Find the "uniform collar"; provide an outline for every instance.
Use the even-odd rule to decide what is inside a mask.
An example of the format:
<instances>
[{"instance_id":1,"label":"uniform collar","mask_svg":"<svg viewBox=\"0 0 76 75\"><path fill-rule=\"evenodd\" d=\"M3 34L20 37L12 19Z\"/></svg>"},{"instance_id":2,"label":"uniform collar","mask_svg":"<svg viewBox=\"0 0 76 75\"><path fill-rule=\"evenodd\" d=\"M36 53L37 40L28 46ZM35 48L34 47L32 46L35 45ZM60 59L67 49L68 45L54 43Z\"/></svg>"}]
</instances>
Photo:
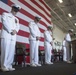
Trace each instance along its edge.
<instances>
[{"instance_id":1,"label":"uniform collar","mask_svg":"<svg viewBox=\"0 0 76 75\"><path fill-rule=\"evenodd\" d=\"M15 17L10 11L9 13L10 15Z\"/></svg>"}]
</instances>

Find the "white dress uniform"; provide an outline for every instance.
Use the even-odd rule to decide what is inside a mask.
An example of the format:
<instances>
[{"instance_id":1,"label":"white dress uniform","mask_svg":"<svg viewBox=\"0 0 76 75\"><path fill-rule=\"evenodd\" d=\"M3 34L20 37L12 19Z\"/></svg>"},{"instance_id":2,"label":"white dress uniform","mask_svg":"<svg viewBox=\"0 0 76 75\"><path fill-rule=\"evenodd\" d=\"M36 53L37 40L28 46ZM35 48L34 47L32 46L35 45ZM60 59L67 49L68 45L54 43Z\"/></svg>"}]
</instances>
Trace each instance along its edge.
<instances>
[{"instance_id":1,"label":"white dress uniform","mask_svg":"<svg viewBox=\"0 0 76 75\"><path fill-rule=\"evenodd\" d=\"M70 41L71 43L71 37L69 33L67 33L65 37L66 42L65 43L67 56L67 61L71 60L71 46Z\"/></svg>"},{"instance_id":2,"label":"white dress uniform","mask_svg":"<svg viewBox=\"0 0 76 75\"><path fill-rule=\"evenodd\" d=\"M37 24L33 21L29 23L30 37L29 35L30 48L30 64L38 64L39 60L38 52L39 44L39 40L36 40L37 35L39 38L41 34Z\"/></svg>"},{"instance_id":3,"label":"white dress uniform","mask_svg":"<svg viewBox=\"0 0 76 75\"><path fill-rule=\"evenodd\" d=\"M11 68L12 68L12 64L14 59L15 45L16 41L16 33L15 35L11 35L12 30L16 30L18 33L19 29L19 21L15 16L14 17L12 13L8 13L4 12L2 15L1 20L2 20L2 24L1 37L0 35L1 41L1 68L8 68L6 69ZM17 20L17 24L16 22Z\"/></svg>"},{"instance_id":4,"label":"white dress uniform","mask_svg":"<svg viewBox=\"0 0 76 75\"><path fill-rule=\"evenodd\" d=\"M52 46L50 43L52 43L52 37L49 31L47 29L44 33L44 41L45 53L45 63L50 64L51 62L51 58L52 52L51 54Z\"/></svg>"},{"instance_id":5,"label":"white dress uniform","mask_svg":"<svg viewBox=\"0 0 76 75\"><path fill-rule=\"evenodd\" d=\"M66 41L72 42L71 41L71 37L69 33L68 34L67 33L65 37Z\"/></svg>"},{"instance_id":6,"label":"white dress uniform","mask_svg":"<svg viewBox=\"0 0 76 75\"><path fill-rule=\"evenodd\" d=\"M65 44L66 40L63 40L62 44L63 54L63 61L67 61L66 57L67 59L66 48Z\"/></svg>"}]
</instances>

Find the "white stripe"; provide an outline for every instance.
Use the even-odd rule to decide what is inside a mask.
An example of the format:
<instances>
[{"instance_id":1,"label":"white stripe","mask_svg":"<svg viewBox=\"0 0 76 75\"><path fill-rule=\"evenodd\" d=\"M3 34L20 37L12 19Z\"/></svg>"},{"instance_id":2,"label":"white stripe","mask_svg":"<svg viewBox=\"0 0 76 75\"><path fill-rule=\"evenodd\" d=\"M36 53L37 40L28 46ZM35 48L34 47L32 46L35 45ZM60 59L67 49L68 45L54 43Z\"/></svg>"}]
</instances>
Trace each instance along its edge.
<instances>
[{"instance_id":1,"label":"white stripe","mask_svg":"<svg viewBox=\"0 0 76 75\"><path fill-rule=\"evenodd\" d=\"M2 9L3 8L5 11L6 9L9 13L11 10L11 8L6 4L1 1L0 4Z\"/></svg>"},{"instance_id":2,"label":"white stripe","mask_svg":"<svg viewBox=\"0 0 76 75\"><path fill-rule=\"evenodd\" d=\"M20 5L23 9L29 13L30 11L31 13L30 14L34 16L39 15L37 16L41 16L35 12L23 4L17 0L13 1L14 0L10 0L14 3L16 3ZM46 25L50 25L50 23L48 23L42 16L41 20L44 22L45 22Z\"/></svg>"},{"instance_id":3,"label":"white stripe","mask_svg":"<svg viewBox=\"0 0 76 75\"><path fill-rule=\"evenodd\" d=\"M28 43L29 45L29 38L24 37L19 35L17 35L17 41L19 42ZM41 42L40 40L40 46L44 46L44 42Z\"/></svg>"},{"instance_id":4,"label":"white stripe","mask_svg":"<svg viewBox=\"0 0 76 75\"><path fill-rule=\"evenodd\" d=\"M0 23L1 21L1 14L0 16Z\"/></svg>"},{"instance_id":5,"label":"white stripe","mask_svg":"<svg viewBox=\"0 0 76 75\"><path fill-rule=\"evenodd\" d=\"M25 31L29 33L29 28L28 27L23 25L24 24L20 24L20 30ZM41 37L44 37L44 35L45 34L41 33ZM0 16L0 23L1 21L1 14Z\"/></svg>"},{"instance_id":6,"label":"white stripe","mask_svg":"<svg viewBox=\"0 0 76 75\"><path fill-rule=\"evenodd\" d=\"M21 24L20 25L20 30L25 31L29 33L31 33L29 31L29 27L25 26ZM44 39L44 34L42 33L41 32L41 37L43 37Z\"/></svg>"},{"instance_id":7,"label":"white stripe","mask_svg":"<svg viewBox=\"0 0 76 75\"><path fill-rule=\"evenodd\" d=\"M29 5L33 5L31 6L36 9L36 7L39 12L40 10L40 14L41 13L50 21L51 21L50 17L48 17L46 13L36 5L29 0L30 1L26 0L25 0Z\"/></svg>"},{"instance_id":8,"label":"white stripe","mask_svg":"<svg viewBox=\"0 0 76 75\"><path fill-rule=\"evenodd\" d=\"M33 21L32 19L23 14L19 12L18 12L17 16L22 19L28 22ZM7 11L9 10L6 10L11 8L2 2L2 6L3 5L1 8ZM39 27L44 30L46 30L46 27L43 25L39 23ZM8 8L5 8L6 7Z\"/></svg>"},{"instance_id":9,"label":"white stripe","mask_svg":"<svg viewBox=\"0 0 76 75\"><path fill-rule=\"evenodd\" d=\"M39 5L45 9L45 11L47 11L50 16L50 11L48 10L47 9L40 1L36 0L35 0Z\"/></svg>"}]
</instances>

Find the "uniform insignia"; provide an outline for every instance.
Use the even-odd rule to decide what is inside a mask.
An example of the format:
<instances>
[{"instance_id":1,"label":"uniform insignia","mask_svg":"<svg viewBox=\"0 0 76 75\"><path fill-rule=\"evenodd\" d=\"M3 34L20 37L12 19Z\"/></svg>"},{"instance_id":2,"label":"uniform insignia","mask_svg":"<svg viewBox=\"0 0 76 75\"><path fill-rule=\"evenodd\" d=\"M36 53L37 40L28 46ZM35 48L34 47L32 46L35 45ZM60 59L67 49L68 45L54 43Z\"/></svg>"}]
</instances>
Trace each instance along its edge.
<instances>
[{"instance_id":1,"label":"uniform insignia","mask_svg":"<svg viewBox=\"0 0 76 75\"><path fill-rule=\"evenodd\" d=\"M7 17L11 18L13 17L9 16Z\"/></svg>"}]
</instances>

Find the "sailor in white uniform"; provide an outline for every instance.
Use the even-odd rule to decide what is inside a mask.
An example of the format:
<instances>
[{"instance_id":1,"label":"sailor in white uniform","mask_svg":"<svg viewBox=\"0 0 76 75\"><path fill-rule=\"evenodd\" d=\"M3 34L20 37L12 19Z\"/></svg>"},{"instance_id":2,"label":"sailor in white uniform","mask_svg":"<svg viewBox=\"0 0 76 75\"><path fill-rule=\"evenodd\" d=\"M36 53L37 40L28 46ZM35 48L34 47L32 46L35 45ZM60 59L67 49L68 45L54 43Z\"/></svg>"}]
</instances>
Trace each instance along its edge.
<instances>
[{"instance_id":1,"label":"sailor in white uniform","mask_svg":"<svg viewBox=\"0 0 76 75\"><path fill-rule=\"evenodd\" d=\"M50 26L48 26L46 31L44 33L44 41L45 53L45 64L53 64L51 61L52 49L52 40L53 42L51 34L52 30L52 27Z\"/></svg>"},{"instance_id":2,"label":"sailor in white uniform","mask_svg":"<svg viewBox=\"0 0 76 75\"><path fill-rule=\"evenodd\" d=\"M34 20L35 21L30 22L29 25L30 34L29 38L30 46L30 65L34 67L41 66L41 64L39 64L39 55L38 54L39 42L41 34L38 26L38 22L39 22L41 18L37 16L36 16Z\"/></svg>"},{"instance_id":3,"label":"sailor in white uniform","mask_svg":"<svg viewBox=\"0 0 76 75\"><path fill-rule=\"evenodd\" d=\"M67 57L66 60L67 58L67 63L71 63L70 59L71 61L71 37L73 34L73 29L69 29L68 32L65 37L66 42L65 43L66 51L67 55L66 53Z\"/></svg>"},{"instance_id":4,"label":"sailor in white uniform","mask_svg":"<svg viewBox=\"0 0 76 75\"><path fill-rule=\"evenodd\" d=\"M9 13L4 12L1 17L2 23L1 36L0 35L1 41L1 70L4 71L12 71L16 69L12 67L12 65L14 58L15 51L16 37L17 33L19 30L19 21L17 17L14 16L18 13L17 12L22 8L20 6L16 4L12 4L11 6L12 6L11 12Z\"/></svg>"},{"instance_id":5,"label":"sailor in white uniform","mask_svg":"<svg viewBox=\"0 0 76 75\"><path fill-rule=\"evenodd\" d=\"M65 37L62 43L62 47L63 53L63 61L67 62L65 61L67 61L66 57L67 58L66 50L65 41L66 43Z\"/></svg>"}]
</instances>

